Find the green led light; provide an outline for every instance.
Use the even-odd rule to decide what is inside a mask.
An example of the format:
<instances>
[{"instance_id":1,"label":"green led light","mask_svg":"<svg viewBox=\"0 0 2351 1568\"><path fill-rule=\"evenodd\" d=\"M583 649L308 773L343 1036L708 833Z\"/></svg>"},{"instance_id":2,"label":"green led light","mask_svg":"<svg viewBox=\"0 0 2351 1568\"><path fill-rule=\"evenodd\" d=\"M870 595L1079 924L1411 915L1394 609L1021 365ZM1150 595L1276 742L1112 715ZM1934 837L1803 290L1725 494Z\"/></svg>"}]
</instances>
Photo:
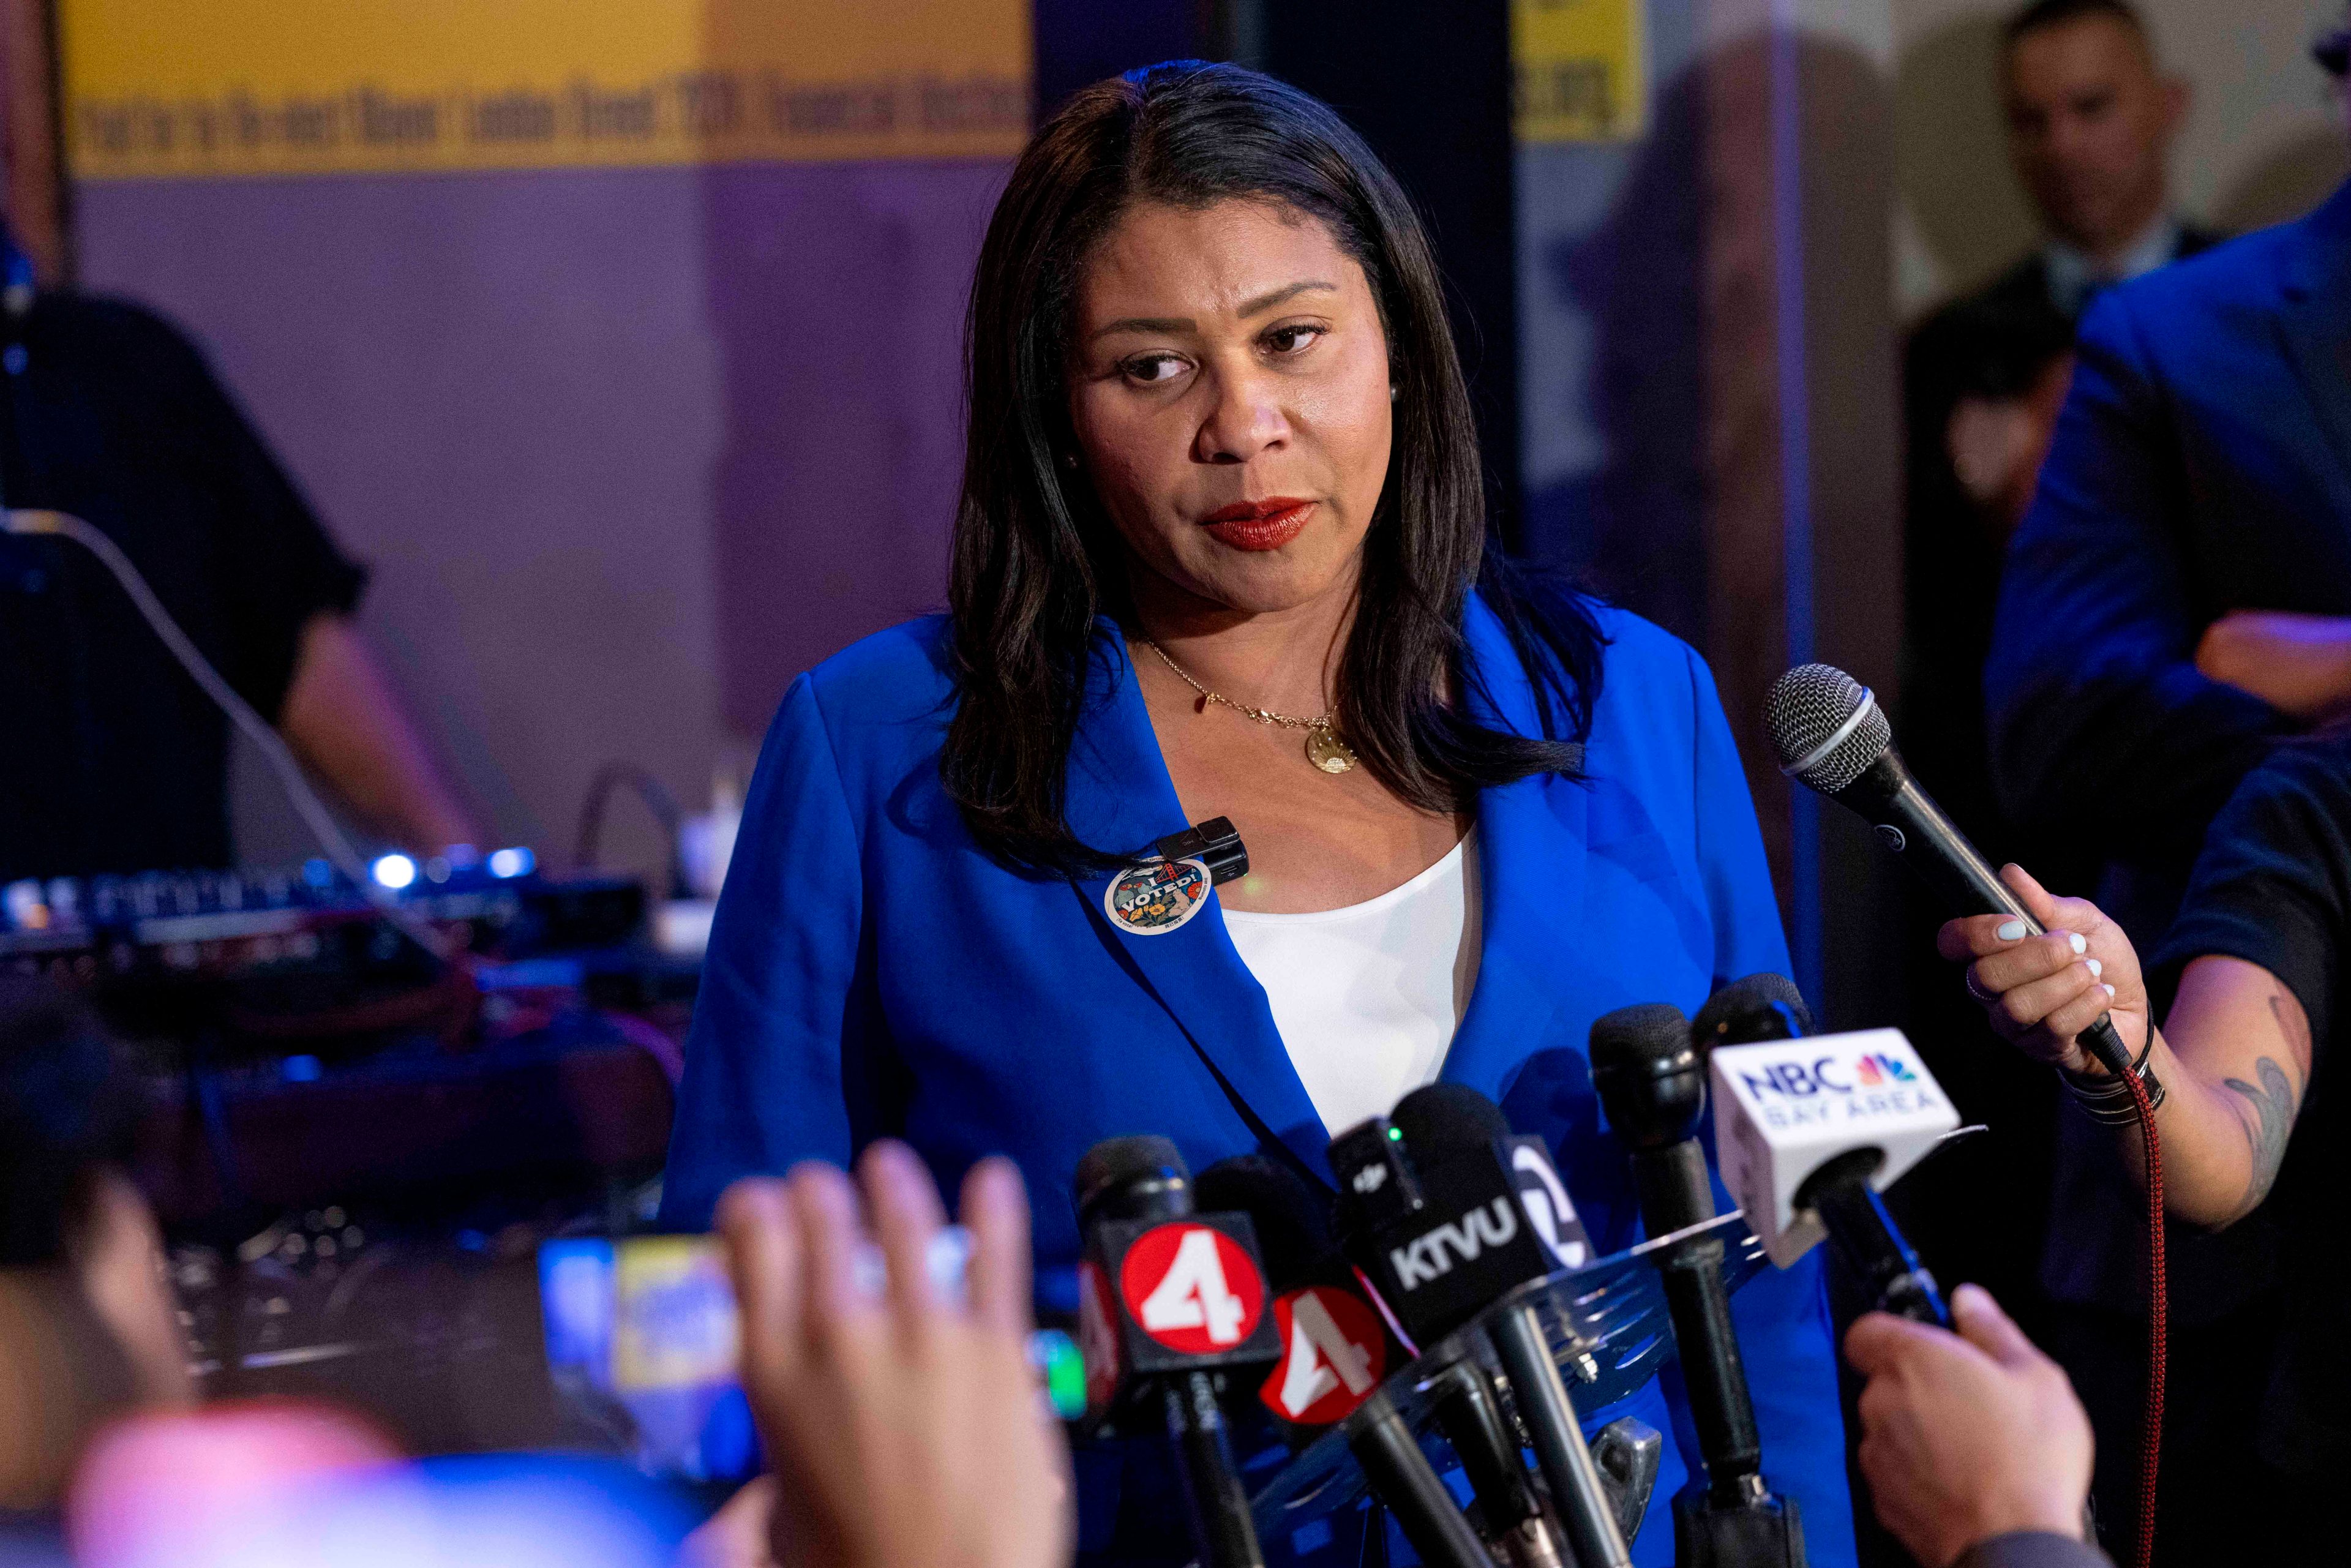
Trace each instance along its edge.
<instances>
[{"instance_id":1,"label":"green led light","mask_svg":"<svg viewBox=\"0 0 2351 1568\"><path fill-rule=\"evenodd\" d=\"M1087 1407L1085 1368L1080 1348L1070 1335L1058 1330L1044 1330L1032 1334L1029 1344L1031 1365L1041 1374L1045 1392L1057 1415L1063 1420L1074 1421L1083 1416Z\"/></svg>"},{"instance_id":2,"label":"green led light","mask_svg":"<svg viewBox=\"0 0 2351 1568\"><path fill-rule=\"evenodd\" d=\"M1392 1125L1387 1131L1387 1136L1392 1141L1401 1141L1401 1131Z\"/></svg>"}]
</instances>

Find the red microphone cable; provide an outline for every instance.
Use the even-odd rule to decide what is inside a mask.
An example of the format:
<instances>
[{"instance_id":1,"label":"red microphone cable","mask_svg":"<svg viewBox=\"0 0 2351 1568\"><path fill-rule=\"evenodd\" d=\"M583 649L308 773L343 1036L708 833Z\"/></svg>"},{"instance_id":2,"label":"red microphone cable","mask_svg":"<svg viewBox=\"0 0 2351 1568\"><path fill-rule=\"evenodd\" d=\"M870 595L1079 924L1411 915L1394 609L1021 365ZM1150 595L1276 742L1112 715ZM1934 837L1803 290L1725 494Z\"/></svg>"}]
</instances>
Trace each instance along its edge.
<instances>
[{"instance_id":1,"label":"red microphone cable","mask_svg":"<svg viewBox=\"0 0 2351 1568\"><path fill-rule=\"evenodd\" d=\"M2158 1136L2148 1091L2137 1072L2121 1074L2137 1110L2146 1167L2150 1304L2148 1357L2139 1482L2139 1524L2132 1558L2134 1568L2150 1568L2156 1521L2158 1462L2164 1415L2168 1324L2164 1185ZM2150 1053L2155 1027L2150 1019Z\"/></svg>"}]
</instances>

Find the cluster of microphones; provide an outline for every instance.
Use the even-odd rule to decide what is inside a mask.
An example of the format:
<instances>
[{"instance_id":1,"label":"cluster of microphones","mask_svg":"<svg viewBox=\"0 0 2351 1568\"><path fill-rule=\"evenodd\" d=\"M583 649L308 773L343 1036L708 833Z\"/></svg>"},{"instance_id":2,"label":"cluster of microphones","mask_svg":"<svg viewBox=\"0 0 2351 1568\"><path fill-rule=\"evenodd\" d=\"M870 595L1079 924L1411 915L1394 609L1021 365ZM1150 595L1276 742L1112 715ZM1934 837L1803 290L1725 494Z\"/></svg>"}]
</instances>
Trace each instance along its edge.
<instances>
[{"instance_id":1,"label":"cluster of microphones","mask_svg":"<svg viewBox=\"0 0 2351 1568\"><path fill-rule=\"evenodd\" d=\"M1440 1568L1623 1568L1655 1480L1663 1437L1635 1417L1611 1423L1588 1440L1575 1399L1593 1364L1566 1305L1599 1262L1543 1142L1515 1134L1499 1107L1474 1089L1440 1082L1331 1141L1332 1189L1283 1156L1250 1154L1191 1173L1172 1142L1144 1135L1102 1143L1080 1164L1074 1191L1086 1237L1080 1312L1092 1429L1165 1433L1182 1475L1201 1564L1220 1568L1265 1561L1235 1433L1272 1427L1303 1467L1343 1451L1421 1559ZM1724 987L1692 1020L1666 1004L1625 1008L1596 1021L1589 1039L1593 1080L1610 1125L1630 1154L1646 1240L1637 1250L1663 1296L1703 1469L1672 1502L1677 1563L1687 1568L1805 1563L1798 1507L1771 1490L1729 1308L1733 1255L1756 1245L1785 1268L1824 1234L1882 1309L1949 1325L1938 1288L1889 1218L1878 1194L1956 1126L1955 1114L1898 1030L1817 1037L1793 984L1766 973ZM1700 1128L1711 1098L1719 1170L1746 1222L1720 1213ZM1460 1503L1446 1472L1458 1469L1470 1501Z\"/></svg>"}]
</instances>

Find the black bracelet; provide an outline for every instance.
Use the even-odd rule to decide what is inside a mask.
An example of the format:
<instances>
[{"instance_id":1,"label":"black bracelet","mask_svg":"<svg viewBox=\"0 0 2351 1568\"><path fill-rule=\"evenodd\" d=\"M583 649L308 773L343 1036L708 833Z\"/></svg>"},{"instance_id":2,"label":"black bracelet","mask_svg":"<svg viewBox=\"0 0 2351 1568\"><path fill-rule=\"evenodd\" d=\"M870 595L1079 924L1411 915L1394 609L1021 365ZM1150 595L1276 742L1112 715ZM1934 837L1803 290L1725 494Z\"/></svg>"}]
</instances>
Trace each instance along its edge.
<instances>
[{"instance_id":1,"label":"black bracelet","mask_svg":"<svg viewBox=\"0 0 2351 1568\"><path fill-rule=\"evenodd\" d=\"M2136 1101L2127 1085L2113 1074L2088 1076L2060 1067L2057 1073L2067 1092L2086 1116L2103 1124L2122 1125L2134 1124L2139 1119ZM2150 1113L2163 1103L2168 1091L2150 1068L2156 1031L2151 1020L2145 1043L2137 1060L2131 1064L2131 1073L2146 1087Z\"/></svg>"}]
</instances>

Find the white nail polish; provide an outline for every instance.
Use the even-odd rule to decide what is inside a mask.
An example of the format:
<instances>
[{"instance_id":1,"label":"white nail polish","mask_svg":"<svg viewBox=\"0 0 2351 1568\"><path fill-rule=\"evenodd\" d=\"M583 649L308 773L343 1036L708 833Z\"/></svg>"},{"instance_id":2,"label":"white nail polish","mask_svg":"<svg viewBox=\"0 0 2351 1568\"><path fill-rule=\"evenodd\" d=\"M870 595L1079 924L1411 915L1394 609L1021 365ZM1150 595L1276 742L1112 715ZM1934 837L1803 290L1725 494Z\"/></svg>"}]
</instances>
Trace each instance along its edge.
<instances>
[{"instance_id":1,"label":"white nail polish","mask_svg":"<svg viewBox=\"0 0 2351 1568\"><path fill-rule=\"evenodd\" d=\"M2087 967L2095 978L2099 977L2103 972L2103 966L2101 961L2095 958L2087 959Z\"/></svg>"},{"instance_id":2,"label":"white nail polish","mask_svg":"<svg viewBox=\"0 0 2351 1568\"><path fill-rule=\"evenodd\" d=\"M2022 922L2011 920L2003 924L1997 928L1996 935L1999 939L2004 941L2014 941L2022 939L2025 934L2026 928Z\"/></svg>"},{"instance_id":3,"label":"white nail polish","mask_svg":"<svg viewBox=\"0 0 2351 1568\"><path fill-rule=\"evenodd\" d=\"M2077 933L2069 934L2069 940L2073 950L2077 956L2086 952L2087 945L2085 937Z\"/></svg>"},{"instance_id":4,"label":"white nail polish","mask_svg":"<svg viewBox=\"0 0 2351 1568\"><path fill-rule=\"evenodd\" d=\"M2105 984L2101 986L2111 1000L2116 995L2116 988L2110 984Z\"/></svg>"}]
</instances>

